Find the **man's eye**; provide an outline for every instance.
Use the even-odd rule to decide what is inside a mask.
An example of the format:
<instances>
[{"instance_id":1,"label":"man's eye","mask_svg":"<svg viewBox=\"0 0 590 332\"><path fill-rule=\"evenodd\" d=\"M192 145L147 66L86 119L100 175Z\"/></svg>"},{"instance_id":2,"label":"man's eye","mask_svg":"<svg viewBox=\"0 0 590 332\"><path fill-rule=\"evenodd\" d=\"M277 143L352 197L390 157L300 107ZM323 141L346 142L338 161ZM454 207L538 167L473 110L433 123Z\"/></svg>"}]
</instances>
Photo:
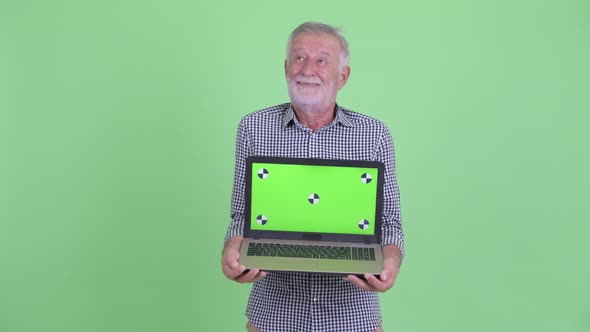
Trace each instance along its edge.
<instances>
[{"instance_id":1,"label":"man's eye","mask_svg":"<svg viewBox=\"0 0 590 332\"><path fill-rule=\"evenodd\" d=\"M319 59L318 62L319 64L323 64L322 65L327 63L328 62L324 59Z\"/></svg>"},{"instance_id":2,"label":"man's eye","mask_svg":"<svg viewBox=\"0 0 590 332\"><path fill-rule=\"evenodd\" d=\"M304 59L305 58L301 56L297 56L296 59L298 61L303 61Z\"/></svg>"}]
</instances>

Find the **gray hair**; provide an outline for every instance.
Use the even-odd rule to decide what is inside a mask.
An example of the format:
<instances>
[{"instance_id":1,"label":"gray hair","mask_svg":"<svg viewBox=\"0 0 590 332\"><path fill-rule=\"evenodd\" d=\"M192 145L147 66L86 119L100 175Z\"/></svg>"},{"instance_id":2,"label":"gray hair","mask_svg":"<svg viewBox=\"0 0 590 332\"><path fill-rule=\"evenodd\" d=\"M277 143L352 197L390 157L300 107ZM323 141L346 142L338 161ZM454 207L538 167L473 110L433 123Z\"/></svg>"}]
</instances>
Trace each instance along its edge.
<instances>
[{"instance_id":1,"label":"gray hair","mask_svg":"<svg viewBox=\"0 0 590 332\"><path fill-rule=\"evenodd\" d=\"M297 36L302 33L318 34L323 33L331 35L337 38L340 43L341 48L339 68L340 70L349 64L350 56L349 50L349 46L346 40L341 33L341 28L317 22L305 22L300 25L294 29L288 39L286 49L287 59L291 48L293 39Z\"/></svg>"}]
</instances>

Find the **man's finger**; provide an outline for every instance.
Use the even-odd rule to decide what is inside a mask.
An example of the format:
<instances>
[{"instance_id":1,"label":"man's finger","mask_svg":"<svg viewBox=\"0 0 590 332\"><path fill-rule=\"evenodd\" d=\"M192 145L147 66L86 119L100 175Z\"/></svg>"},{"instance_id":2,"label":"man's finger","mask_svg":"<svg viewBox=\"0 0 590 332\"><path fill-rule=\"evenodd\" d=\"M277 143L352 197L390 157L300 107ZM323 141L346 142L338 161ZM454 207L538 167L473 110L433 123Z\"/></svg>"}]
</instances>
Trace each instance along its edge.
<instances>
[{"instance_id":1,"label":"man's finger","mask_svg":"<svg viewBox=\"0 0 590 332\"><path fill-rule=\"evenodd\" d=\"M254 282L255 282L263 278L267 275L267 272L261 271L260 271L258 275L251 281Z\"/></svg>"},{"instance_id":2,"label":"man's finger","mask_svg":"<svg viewBox=\"0 0 590 332\"><path fill-rule=\"evenodd\" d=\"M222 263L222 265L223 269L228 271L233 270L239 266L239 264L236 260L235 263L237 263L232 265L232 262L228 262L224 260Z\"/></svg>"},{"instance_id":3,"label":"man's finger","mask_svg":"<svg viewBox=\"0 0 590 332\"><path fill-rule=\"evenodd\" d=\"M228 268L233 269L234 269L239 266L239 264L238 260L231 259L230 261L229 258L226 262L225 260L224 263Z\"/></svg>"},{"instance_id":4,"label":"man's finger","mask_svg":"<svg viewBox=\"0 0 590 332\"><path fill-rule=\"evenodd\" d=\"M349 281L358 287L364 290L369 291L375 291L371 286L359 278L353 275L350 275L345 278L345 279Z\"/></svg>"},{"instance_id":5,"label":"man's finger","mask_svg":"<svg viewBox=\"0 0 590 332\"><path fill-rule=\"evenodd\" d=\"M246 273L242 275L240 275L236 278L234 280L241 283L247 283L252 282L260 271L257 269L252 269Z\"/></svg>"},{"instance_id":6,"label":"man's finger","mask_svg":"<svg viewBox=\"0 0 590 332\"><path fill-rule=\"evenodd\" d=\"M228 249L222 257L222 266L224 273L228 278L232 279L238 276L244 270L240 271L239 256L239 252ZM236 268L239 273L236 273Z\"/></svg>"},{"instance_id":7,"label":"man's finger","mask_svg":"<svg viewBox=\"0 0 590 332\"><path fill-rule=\"evenodd\" d=\"M366 273L364 276L366 281L370 284L373 285L377 285L382 282L374 275L369 273Z\"/></svg>"},{"instance_id":8,"label":"man's finger","mask_svg":"<svg viewBox=\"0 0 590 332\"><path fill-rule=\"evenodd\" d=\"M233 268L233 269L228 266L224 266L224 268L223 270L226 277L232 280L234 280L240 276L246 269L246 267L242 265L238 265L237 267Z\"/></svg>"},{"instance_id":9,"label":"man's finger","mask_svg":"<svg viewBox=\"0 0 590 332\"><path fill-rule=\"evenodd\" d=\"M372 288L373 287L376 291L383 292L391 288L390 282L383 281L379 279L372 274L365 274L365 278Z\"/></svg>"}]
</instances>

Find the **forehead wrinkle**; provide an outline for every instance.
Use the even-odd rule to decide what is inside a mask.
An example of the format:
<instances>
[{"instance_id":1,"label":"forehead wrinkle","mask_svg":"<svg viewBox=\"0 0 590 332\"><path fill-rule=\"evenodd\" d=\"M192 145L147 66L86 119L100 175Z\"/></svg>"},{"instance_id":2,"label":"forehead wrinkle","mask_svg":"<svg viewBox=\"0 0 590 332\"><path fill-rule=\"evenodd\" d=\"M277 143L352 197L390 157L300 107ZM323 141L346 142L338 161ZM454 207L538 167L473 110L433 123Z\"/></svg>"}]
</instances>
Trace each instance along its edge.
<instances>
[{"instance_id":1,"label":"forehead wrinkle","mask_svg":"<svg viewBox=\"0 0 590 332\"><path fill-rule=\"evenodd\" d=\"M305 53L309 53L306 48L302 47L297 47L299 48L293 48L291 51L291 53L295 53L297 52L304 51ZM328 57L332 54L328 51L324 50L318 50L318 52L317 53L328 56Z\"/></svg>"}]
</instances>

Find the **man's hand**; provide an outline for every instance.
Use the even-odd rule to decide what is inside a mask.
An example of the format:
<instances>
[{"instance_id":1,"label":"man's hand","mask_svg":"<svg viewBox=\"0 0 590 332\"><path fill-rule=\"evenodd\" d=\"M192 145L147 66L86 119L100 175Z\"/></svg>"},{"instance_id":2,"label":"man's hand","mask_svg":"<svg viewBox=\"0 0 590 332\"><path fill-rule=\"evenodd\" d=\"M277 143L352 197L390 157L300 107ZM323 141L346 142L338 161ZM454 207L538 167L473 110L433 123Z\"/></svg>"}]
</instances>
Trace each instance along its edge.
<instances>
[{"instance_id":1,"label":"man's hand","mask_svg":"<svg viewBox=\"0 0 590 332\"><path fill-rule=\"evenodd\" d=\"M390 245L383 247L383 270L378 278L373 275L368 273L364 275L365 281L353 275L348 275L343 279L350 281L358 287L367 291L378 292L384 292L393 287L396 278L398 274L401 261L401 253L397 247L393 245Z\"/></svg>"},{"instance_id":2,"label":"man's hand","mask_svg":"<svg viewBox=\"0 0 590 332\"><path fill-rule=\"evenodd\" d=\"M254 282L266 276L266 272L256 269L252 269L246 272L246 266L239 264L239 252L243 237L232 237L227 241L222 254L222 269L225 276L229 279L241 283L249 283Z\"/></svg>"}]
</instances>

